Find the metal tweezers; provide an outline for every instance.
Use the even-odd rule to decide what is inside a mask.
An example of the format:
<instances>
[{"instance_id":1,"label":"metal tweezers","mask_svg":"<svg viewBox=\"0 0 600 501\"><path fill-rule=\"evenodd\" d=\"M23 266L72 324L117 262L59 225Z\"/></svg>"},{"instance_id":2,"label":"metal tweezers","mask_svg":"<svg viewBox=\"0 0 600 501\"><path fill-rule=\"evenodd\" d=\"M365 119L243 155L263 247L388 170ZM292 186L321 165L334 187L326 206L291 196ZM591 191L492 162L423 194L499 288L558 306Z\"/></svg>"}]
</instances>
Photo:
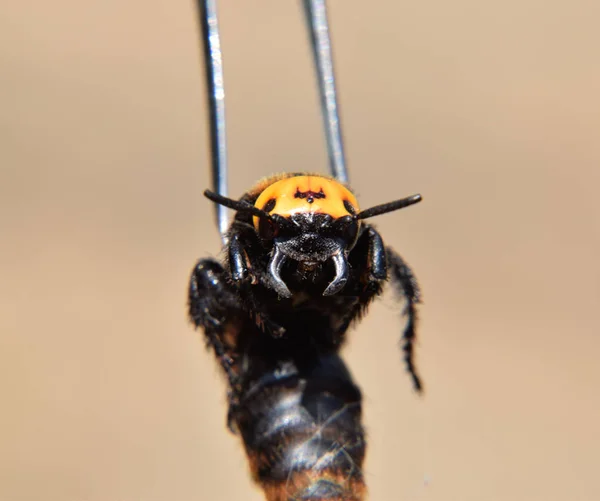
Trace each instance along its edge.
<instances>
[{"instance_id":1,"label":"metal tweezers","mask_svg":"<svg viewBox=\"0 0 600 501\"><path fill-rule=\"evenodd\" d=\"M336 93L331 45L325 0L302 0L311 42L318 82L321 106L326 136L330 171L331 175L343 183L348 182ZM228 189L227 174L227 155L225 109L225 98L222 57L217 16L216 0L198 0L202 41L205 57L205 63L210 119L210 135L213 191L223 196L227 196ZM215 204L216 223L222 239L225 244L228 225L228 209L221 205Z\"/></svg>"}]
</instances>

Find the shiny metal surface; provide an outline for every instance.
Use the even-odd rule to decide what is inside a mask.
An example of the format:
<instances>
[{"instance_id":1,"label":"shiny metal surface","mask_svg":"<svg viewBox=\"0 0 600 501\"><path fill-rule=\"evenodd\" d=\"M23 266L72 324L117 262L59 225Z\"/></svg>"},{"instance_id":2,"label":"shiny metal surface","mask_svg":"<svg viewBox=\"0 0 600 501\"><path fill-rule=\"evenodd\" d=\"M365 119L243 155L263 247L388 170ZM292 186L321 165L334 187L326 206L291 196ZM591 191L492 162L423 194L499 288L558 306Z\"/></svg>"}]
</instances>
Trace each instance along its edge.
<instances>
[{"instance_id":1,"label":"shiny metal surface","mask_svg":"<svg viewBox=\"0 0 600 501\"><path fill-rule=\"evenodd\" d=\"M330 174L346 184L349 179L346 164L345 157L335 82L333 61L326 6L325 0L303 0L306 17L317 75L321 105L328 150Z\"/></svg>"},{"instance_id":2,"label":"shiny metal surface","mask_svg":"<svg viewBox=\"0 0 600 501\"><path fill-rule=\"evenodd\" d=\"M211 146L212 181L213 189L218 194L226 196L228 192L228 175L223 62L218 23L216 0L198 0L202 42L205 58L205 68L209 114ZM346 184L349 179L346 166L338 107L326 5L324 0L303 0L304 7L316 71L329 160L330 174ZM228 211L226 207L215 204L216 223L223 242L225 242L228 225Z\"/></svg>"},{"instance_id":3,"label":"shiny metal surface","mask_svg":"<svg viewBox=\"0 0 600 501\"><path fill-rule=\"evenodd\" d=\"M205 66L210 124L212 179L213 190L220 195L227 196L228 191L227 176L227 153L225 107L225 96L223 70L223 64L218 23L216 0L198 0L198 5L200 17L201 35L205 58ZM215 203L215 212L217 225L222 241L226 241L226 233L228 226L228 209Z\"/></svg>"}]
</instances>

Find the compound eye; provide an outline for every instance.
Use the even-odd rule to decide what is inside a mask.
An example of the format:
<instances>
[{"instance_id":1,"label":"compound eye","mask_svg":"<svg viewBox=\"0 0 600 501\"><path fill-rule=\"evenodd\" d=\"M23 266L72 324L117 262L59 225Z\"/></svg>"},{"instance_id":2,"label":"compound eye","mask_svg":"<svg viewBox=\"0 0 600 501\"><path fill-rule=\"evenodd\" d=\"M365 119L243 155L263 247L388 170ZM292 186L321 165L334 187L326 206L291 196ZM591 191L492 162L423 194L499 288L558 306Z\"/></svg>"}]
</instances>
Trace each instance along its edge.
<instances>
[{"instance_id":1,"label":"compound eye","mask_svg":"<svg viewBox=\"0 0 600 501\"><path fill-rule=\"evenodd\" d=\"M261 239L267 240L271 240L275 238L279 234L279 229L278 225L271 220L261 217L259 220L258 229L259 235Z\"/></svg>"},{"instance_id":2,"label":"compound eye","mask_svg":"<svg viewBox=\"0 0 600 501\"><path fill-rule=\"evenodd\" d=\"M349 247L353 247L358 237L359 225L358 221L354 220L345 228L344 234L344 238L349 245Z\"/></svg>"},{"instance_id":3,"label":"compound eye","mask_svg":"<svg viewBox=\"0 0 600 501\"><path fill-rule=\"evenodd\" d=\"M349 248L353 247L355 243L358 236L359 227L359 223L354 217L350 216L345 216L338 219L335 224L337 233L345 242L347 242Z\"/></svg>"},{"instance_id":4,"label":"compound eye","mask_svg":"<svg viewBox=\"0 0 600 501\"><path fill-rule=\"evenodd\" d=\"M348 200L344 200L343 203L345 208L348 212L349 214L354 215L357 213L356 209Z\"/></svg>"},{"instance_id":5,"label":"compound eye","mask_svg":"<svg viewBox=\"0 0 600 501\"><path fill-rule=\"evenodd\" d=\"M270 240L276 237L278 232L278 228L275 222L264 217L260 217L258 224L258 233L261 238L266 240ZM276 202L276 198L271 198L263 205L262 210L265 212L269 213L275 208Z\"/></svg>"},{"instance_id":6,"label":"compound eye","mask_svg":"<svg viewBox=\"0 0 600 501\"><path fill-rule=\"evenodd\" d=\"M276 200L275 198L271 198L266 202L262 208L262 210L266 212L270 212L274 209L276 204Z\"/></svg>"}]
</instances>

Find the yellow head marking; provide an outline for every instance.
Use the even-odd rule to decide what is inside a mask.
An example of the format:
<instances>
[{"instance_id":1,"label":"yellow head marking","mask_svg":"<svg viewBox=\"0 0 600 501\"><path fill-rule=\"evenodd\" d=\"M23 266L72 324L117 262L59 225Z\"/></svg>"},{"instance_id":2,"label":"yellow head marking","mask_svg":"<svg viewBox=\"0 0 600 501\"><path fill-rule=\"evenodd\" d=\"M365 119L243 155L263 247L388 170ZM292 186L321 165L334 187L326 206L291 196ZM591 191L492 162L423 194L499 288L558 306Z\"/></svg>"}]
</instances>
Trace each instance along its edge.
<instances>
[{"instance_id":1,"label":"yellow head marking","mask_svg":"<svg viewBox=\"0 0 600 501\"><path fill-rule=\"evenodd\" d=\"M330 215L335 219L341 217L358 213L359 209L355 196L342 184L332 179L313 175L305 175L284 178L270 185L263 191L255 202L255 206L260 209L266 210L271 214L277 214L284 217L289 217L296 213L321 213ZM254 225L258 230L258 222L259 218L255 216L253 219ZM348 210L348 204L353 208L352 212Z\"/></svg>"}]
</instances>

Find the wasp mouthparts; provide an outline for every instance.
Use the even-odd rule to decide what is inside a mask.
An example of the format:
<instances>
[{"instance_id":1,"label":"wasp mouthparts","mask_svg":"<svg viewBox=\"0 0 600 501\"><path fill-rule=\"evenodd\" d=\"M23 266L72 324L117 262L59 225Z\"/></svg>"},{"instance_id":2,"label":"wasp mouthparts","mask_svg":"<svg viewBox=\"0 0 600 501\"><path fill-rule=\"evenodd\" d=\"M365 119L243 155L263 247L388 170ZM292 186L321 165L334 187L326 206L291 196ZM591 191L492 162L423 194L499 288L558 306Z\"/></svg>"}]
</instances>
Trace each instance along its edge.
<instances>
[{"instance_id":1,"label":"wasp mouthparts","mask_svg":"<svg viewBox=\"0 0 600 501\"><path fill-rule=\"evenodd\" d=\"M288 298L292 295L290 291L280 275L282 266L286 259L285 254L280 250L278 245L274 246L273 256L269 264L269 271L271 276L273 288L279 297Z\"/></svg>"},{"instance_id":2,"label":"wasp mouthparts","mask_svg":"<svg viewBox=\"0 0 600 501\"><path fill-rule=\"evenodd\" d=\"M334 279L328 286L323 293L324 296L329 296L338 293L347 283L349 274L348 265L343 252L341 250L332 256L336 274Z\"/></svg>"}]
</instances>

